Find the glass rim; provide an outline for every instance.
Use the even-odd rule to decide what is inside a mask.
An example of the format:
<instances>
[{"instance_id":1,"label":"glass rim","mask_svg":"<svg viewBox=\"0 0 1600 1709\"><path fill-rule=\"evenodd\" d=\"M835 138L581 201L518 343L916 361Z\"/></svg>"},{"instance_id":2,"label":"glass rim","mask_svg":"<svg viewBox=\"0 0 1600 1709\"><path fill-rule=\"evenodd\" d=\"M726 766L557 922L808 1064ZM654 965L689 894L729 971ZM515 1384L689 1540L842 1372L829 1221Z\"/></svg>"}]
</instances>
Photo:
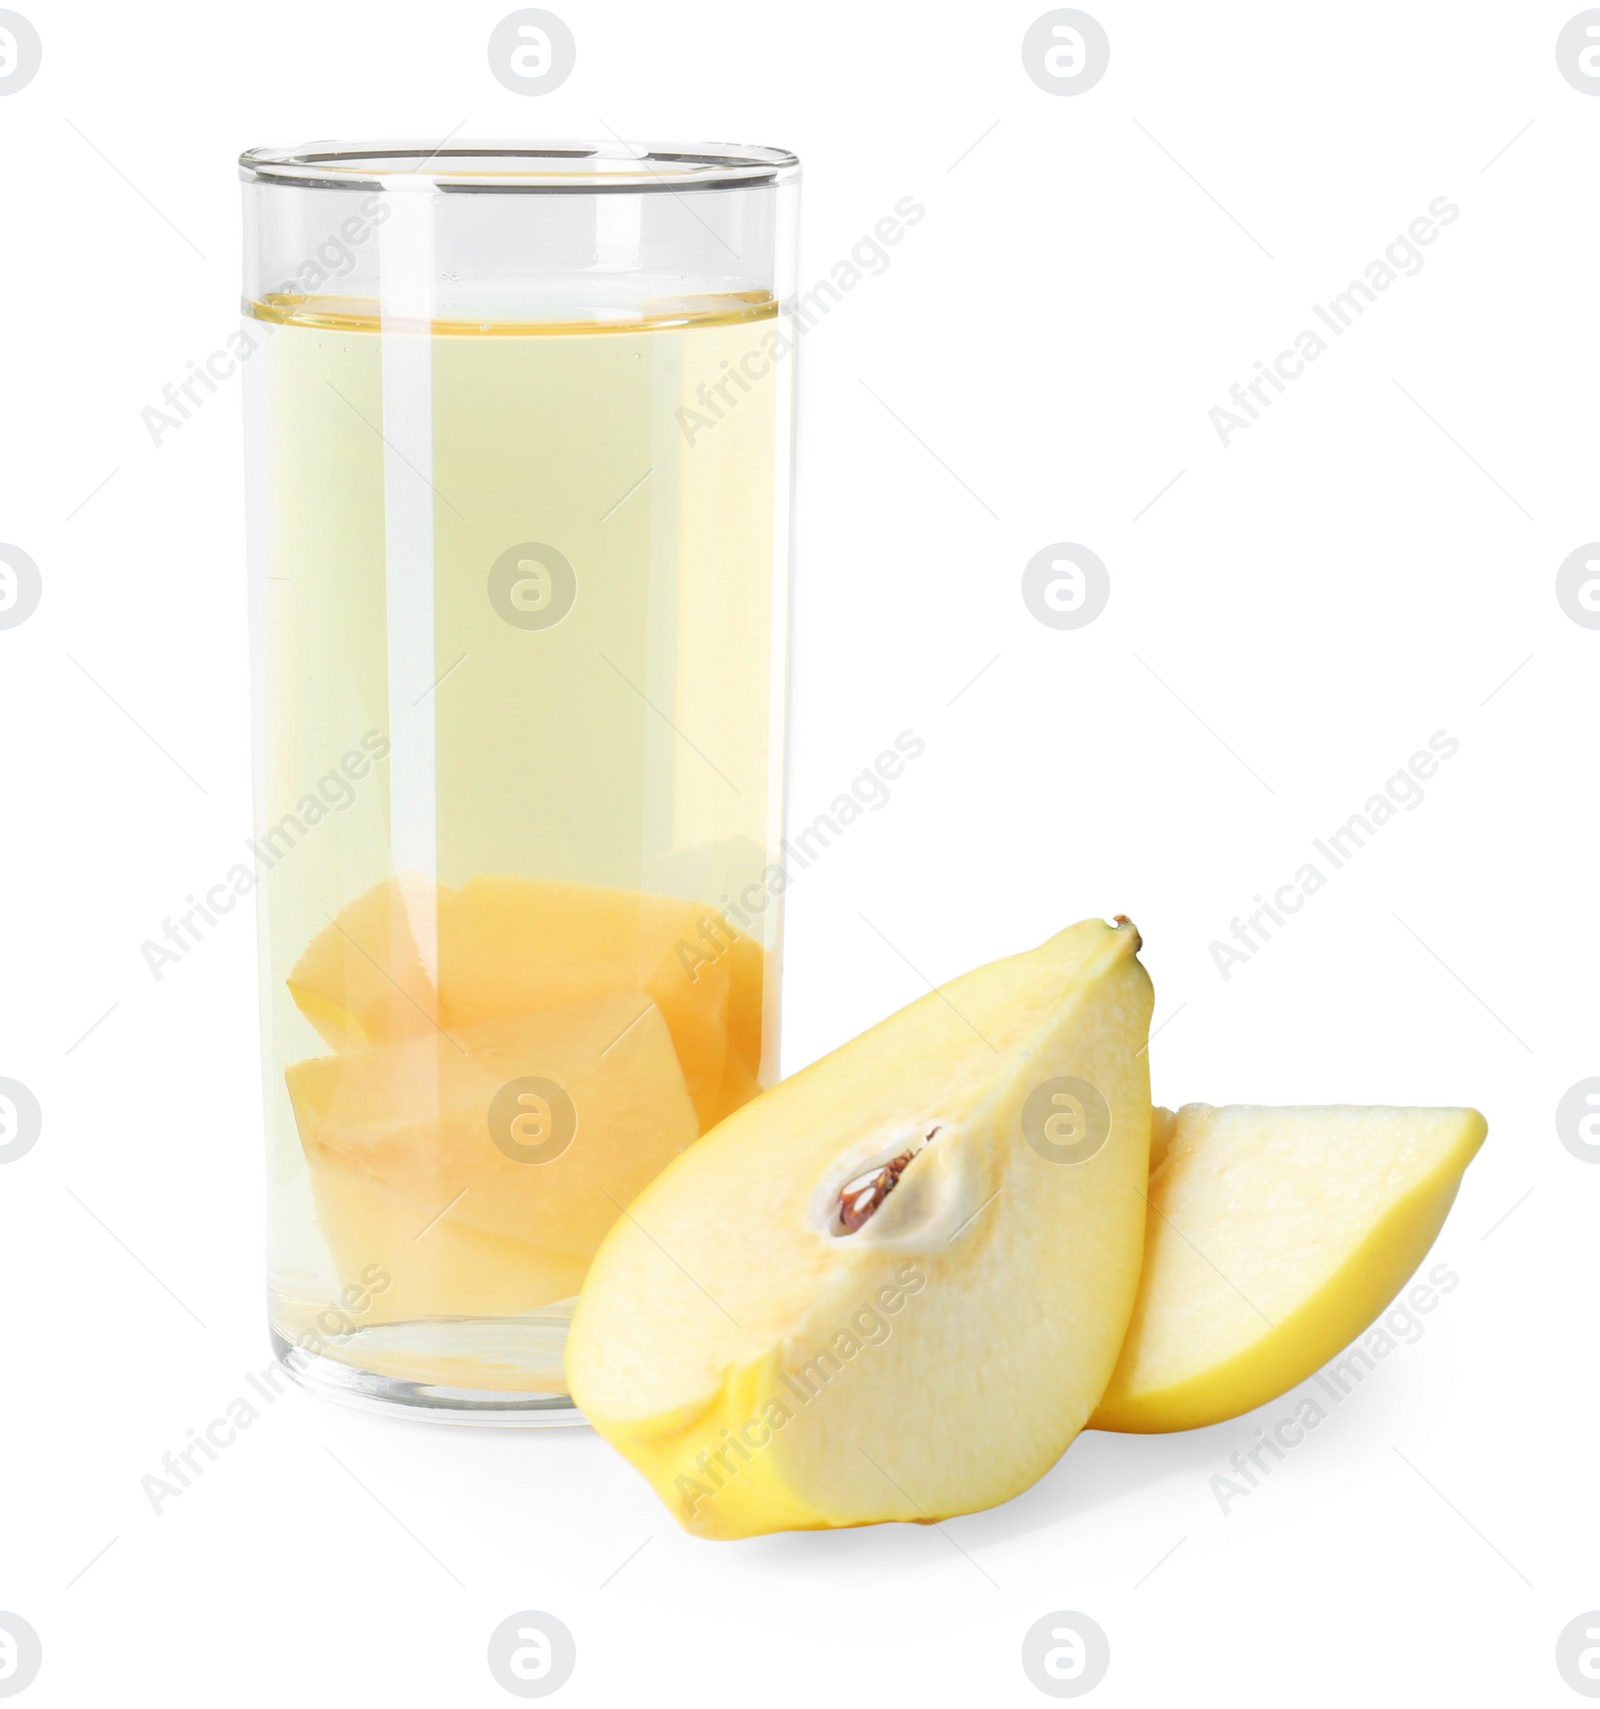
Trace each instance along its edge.
<instances>
[{"instance_id":1,"label":"glass rim","mask_svg":"<svg viewBox=\"0 0 1600 1709\"><path fill-rule=\"evenodd\" d=\"M792 182L799 177L799 161L791 151L775 147L710 143L566 139L532 142L449 140L441 144L390 139L363 143L315 142L292 148L258 147L244 151L238 159L243 180L303 188L403 190L429 188L443 192L540 194L671 193L723 190Z\"/></svg>"}]
</instances>

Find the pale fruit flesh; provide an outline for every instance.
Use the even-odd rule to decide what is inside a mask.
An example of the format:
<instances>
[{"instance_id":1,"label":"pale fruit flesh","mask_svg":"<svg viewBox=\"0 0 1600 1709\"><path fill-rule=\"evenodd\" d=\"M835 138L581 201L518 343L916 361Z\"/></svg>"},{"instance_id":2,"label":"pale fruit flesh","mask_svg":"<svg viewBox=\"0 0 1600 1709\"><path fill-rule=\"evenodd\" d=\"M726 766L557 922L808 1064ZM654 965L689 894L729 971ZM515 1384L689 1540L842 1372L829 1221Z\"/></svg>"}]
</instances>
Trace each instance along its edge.
<instances>
[{"instance_id":1,"label":"pale fruit flesh","mask_svg":"<svg viewBox=\"0 0 1600 1709\"><path fill-rule=\"evenodd\" d=\"M630 1199L698 1135L698 1123L665 1021L646 993L620 992L595 1000L310 1059L290 1066L286 1078L317 1199L320 1224L344 1278L373 1262L399 1263L400 1294L439 1316L516 1301L519 1310L574 1294L588 1259ZM528 1079L562 1090L576 1118L570 1134L554 1131L548 1101L526 1106L535 1128L512 1128L524 1106L499 1118L499 1145L491 1114L503 1089ZM545 1160L536 1141L548 1131L547 1147L568 1142Z\"/></svg>"},{"instance_id":2,"label":"pale fruit flesh","mask_svg":"<svg viewBox=\"0 0 1600 1709\"><path fill-rule=\"evenodd\" d=\"M685 1528L708 1537L942 1517L991 1505L1023 1490L1052 1465L1087 1419L1113 1367L1136 1291L1143 1233L1150 1111L1145 1053L1151 998L1133 927L1089 920L1027 954L982 968L930 994L746 1106L682 1156L633 1203L597 1253L576 1312L567 1357L568 1383L590 1423L644 1473ZM1107 1115L1098 1149L1068 1163L1029 1142L1023 1114L1046 1081L1096 1088ZM910 1149L916 1153L869 1221L851 1234L838 1221L839 1194L848 1182Z\"/></svg>"},{"instance_id":3,"label":"pale fruit flesh","mask_svg":"<svg viewBox=\"0 0 1600 1709\"><path fill-rule=\"evenodd\" d=\"M310 1170L316 1218L345 1288L359 1288L366 1299L359 1320L365 1326L447 1316L507 1316L528 1312L577 1296L588 1260L462 1225L389 1193L370 1176L333 1152L319 1152Z\"/></svg>"},{"instance_id":4,"label":"pale fruit flesh","mask_svg":"<svg viewBox=\"0 0 1600 1709\"><path fill-rule=\"evenodd\" d=\"M409 872L379 884L351 903L311 941L287 979L291 995L309 1021L335 1050L380 1045L628 990L646 991L666 1020L703 1131L755 1094L761 1065L764 958L761 947L703 904L611 888L510 876L479 876L456 890Z\"/></svg>"},{"instance_id":5,"label":"pale fruit flesh","mask_svg":"<svg viewBox=\"0 0 1600 1709\"><path fill-rule=\"evenodd\" d=\"M1378 1317L1421 1263L1445 1219L1464 1171L1487 1133L1483 1117L1471 1109L1333 1106L1294 1108L1189 1105L1175 1115L1159 1110L1154 1121L1146 1251L1137 1303L1116 1371L1091 1421L1094 1428L1130 1433L1190 1429L1233 1418L1278 1396L1320 1368Z\"/></svg>"},{"instance_id":6,"label":"pale fruit flesh","mask_svg":"<svg viewBox=\"0 0 1600 1709\"><path fill-rule=\"evenodd\" d=\"M702 904L622 890L513 876L479 876L457 889L405 872L366 890L311 940L287 980L294 1001L336 1054L293 1064L286 1074L322 1233L341 1283L352 1286L374 1264L393 1279L368 1321L516 1314L575 1297L592 1252L631 1196L700 1133L760 1092L766 965L763 948ZM493 1147L487 1108L504 1083L525 1074L553 1079L581 1105L581 1132L568 1155L541 1165L516 1165Z\"/></svg>"}]
</instances>

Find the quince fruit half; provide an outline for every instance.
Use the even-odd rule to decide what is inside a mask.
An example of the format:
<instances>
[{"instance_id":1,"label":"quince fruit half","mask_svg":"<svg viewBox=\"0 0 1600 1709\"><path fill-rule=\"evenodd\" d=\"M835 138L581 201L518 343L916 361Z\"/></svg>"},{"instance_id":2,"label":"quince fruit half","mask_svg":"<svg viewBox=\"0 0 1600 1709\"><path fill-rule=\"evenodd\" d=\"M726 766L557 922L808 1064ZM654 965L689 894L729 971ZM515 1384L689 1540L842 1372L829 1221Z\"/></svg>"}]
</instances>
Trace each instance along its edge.
<instances>
[{"instance_id":1,"label":"quince fruit half","mask_svg":"<svg viewBox=\"0 0 1600 1709\"><path fill-rule=\"evenodd\" d=\"M1153 996L1132 924L1086 920L1033 951L986 966L934 991L745 1106L673 1161L612 1227L591 1265L567 1345L568 1386L591 1424L642 1472L689 1531L720 1538L890 1520L932 1520L989 1506L1020 1492L1048 1470L1087 1421L1112 1373L1133 1306L1144 1244L1150 1108L1145 1050Z\"/></svg>"}]
</instances>

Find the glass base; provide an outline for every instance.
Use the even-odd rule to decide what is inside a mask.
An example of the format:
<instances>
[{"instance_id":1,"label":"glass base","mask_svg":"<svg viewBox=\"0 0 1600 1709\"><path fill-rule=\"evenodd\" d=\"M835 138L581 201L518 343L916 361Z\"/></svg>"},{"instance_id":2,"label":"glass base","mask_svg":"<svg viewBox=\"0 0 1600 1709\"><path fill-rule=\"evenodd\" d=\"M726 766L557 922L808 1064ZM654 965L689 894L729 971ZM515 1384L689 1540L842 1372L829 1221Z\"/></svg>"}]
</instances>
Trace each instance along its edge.
<instances>
[{"instance_id":1,"label":"glass base","mask_svg":"<svg viewBox=\"0 0 1600 1709\"><path fill-rule=\"evenodd\" d=\"M586 1420L560 1384L560 1347L548 1322L486 1318L391 1324L342 1338L338 1358L291 1341L270 1326L273 1354L295 1382L319 1396L371 1413L453 1424L518 1428L582 1425Z\"/></svg>"}]
</instances>

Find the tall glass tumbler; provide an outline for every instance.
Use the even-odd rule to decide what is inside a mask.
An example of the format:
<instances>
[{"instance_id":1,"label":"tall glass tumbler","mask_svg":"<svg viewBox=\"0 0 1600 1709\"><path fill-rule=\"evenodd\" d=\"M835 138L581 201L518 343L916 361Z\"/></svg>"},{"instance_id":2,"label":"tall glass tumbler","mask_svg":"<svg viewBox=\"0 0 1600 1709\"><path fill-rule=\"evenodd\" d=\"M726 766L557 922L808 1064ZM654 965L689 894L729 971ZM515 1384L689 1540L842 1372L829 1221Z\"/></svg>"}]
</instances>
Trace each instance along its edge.
<instances>
[{"instance_id":1,"label":"tall glass tumbler","mask_svg":"<svg viewBox=\"0 0 1600 1709\"><path fill-rule=\"evenodd\" d=\"M779 149L574 143L544 145L371 143L245 153L244 359L255 728L255 838L237 887L258 893L269 1179L269 1317L277 1357L301 1383L356 1403L466 1421L536 1423L575 1419L561 1365L566 1327L592 1253L631 1200L674 1157L774 1076L780 943L788 515L797 162Z\"/></svg>"}]
</instances>

